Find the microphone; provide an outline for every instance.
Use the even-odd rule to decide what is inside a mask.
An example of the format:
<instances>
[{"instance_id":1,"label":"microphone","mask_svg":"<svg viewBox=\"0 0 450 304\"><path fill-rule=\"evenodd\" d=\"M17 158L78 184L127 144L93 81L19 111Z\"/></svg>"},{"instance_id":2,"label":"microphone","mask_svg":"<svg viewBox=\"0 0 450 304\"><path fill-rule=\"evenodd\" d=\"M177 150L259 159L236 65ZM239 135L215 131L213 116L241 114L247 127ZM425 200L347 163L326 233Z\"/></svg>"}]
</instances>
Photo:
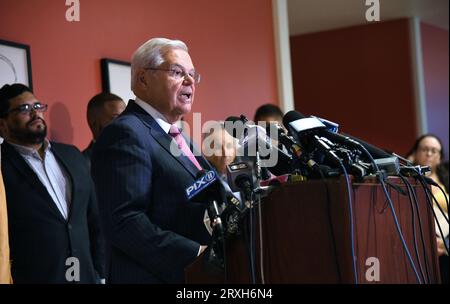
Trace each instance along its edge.
<instances>
[{"instance_id":1,"label":"microphone","mask_svg":"<svg viewBox=\"0 0 450 304\"><path fill-rule=\"evenodd\" d=\"M223 186L220 179L215 171L208 171L202 170L197 173L197 178L194 183L185 189L187 197L190 201L203 202L208 202L207 211L210 219L211 227L219 233L223 233L223 226L220 217L219 203L221 205L227 201L224 187Z\"/></svg>"},{"instance_id":2,"label":"microphone","mask_svg":"<svg viewBox=\"0 0 450 304\"><path fill-rule=\"evenodd\" d=\"M278 139L280 143L290 151L292 155L296 157L297 159L300 158L302 152L301 148L298 144L293 138L293 137L288 135L284 129L277 123L270 123L270 128L275 128L278 135ZM269 133L272 134L272 132Z\"/></svg>"},{"instance_id":3,"label":"microphone","mask_svg":"<svg viewBox=\"0 0 450 304\"><path fill-rule=\"evenodd\" d=\"M371 155L374 159L383 158L388 158L392 157L392 155L383 150L364 141L350 135L346 134L341 134L333 132L328 130L326 124L316 118L312 117L307 117L300 113L295 111L289 111L283 118L283 123L285 127L297 134L307 130L313 131L318 134L328 138L333 141L341 144L347 146L358 149L360 149L362 145ZM308 121L303 122L306 118Z\"/></svg>"},{"instance_id":4,"label":"microphone","mask_svg":"<svg viewBox=\"0 0 450 304\"><path fill-rule=\"evenodd\" d=\"M290 111L284 116L283 121L285 125L297 138L304 151L311 153L316 149L322 153L335 167L341 167L342 161L336 153L330 146L331 143L320 138L317 134L321 134L321 131L326 130L326 127L319 119L311 117L306 117L300 118L301 114L294 111Z\"/></svg>"},{"instance_id":5,"label":"microphone","mask_svg":"<svg viewBox=\"0 0 450 304\"><path fill-rule=\"evenodd\" d=\"M206 250L205 257L207 259L208 265L214 265L223 270L224 265L225 253L223 249L224 239L224 227L222 223L220 206L226 201L225 189L220 178L214 170L208 171L202 170L197 174L197 178L194 183L185 189L187 197L190 201L201 202L205 201L208 203L206 211L210 220L210 225L212 229L211 247Z\"/></svg>"},{"instance_id":6,"label":"microphone","mask_svg":"<svg viewBox=\"0 0 450 304\"><path fill-rule=\"evenodd\" d=\"M325 126L330 132L337 133L339 129L339 124L336 123L319 117L311 115L310 117L318 119L321 123L322 122Z\"/></svg>"},{"instance_id":7,"label":"microphone","mask_svg":"<svg viewBox=\"0 0 450 304\"><path fill-rule=\"evenodd\" d=\"M337 167L341 166L342 161L333 149L323 140L316 135L313 136L313 141L318 149L318 150L322 152L327 156L331 163Z\"/></svg>"},{"instance_id":8,"label":"microphone","mask_svg":"<svg viewBox=\"0 0 450 304\"><path fill-rule=\"evenodd\" d=\"M208 188L211 184L217 185L217 179L218 181L217 175L214 170L208 171L202 170L197 173L195 182L191 185L185 189L186 194L189 200L203 201L208 198L207 194L212 191L206 191L206 189L210 190L212 187Z\"/></svg>"},{"instance_id":9,"label":"microphone","mask_svg":"<svg viewBox=\"0 0 450 304\"><path fill-rule=\"evenodd\" d=\"M246 201L251 201L253 190L253 171L251 166L246 162L235 162L227 166L227 176L228 182L232 191L243 191L244 195Z\"/></svg>"},{"instance_id":10,"label":"microphone","mask_svg":"<svg viewBox=\"0 0 450 304\"><path fill-rule=\"evenodd\" d=\"M425 174L428 174L426 173L431 172L431 168L428 166L423 166L417 165L415 166L403 166L400 168L400 172L402 175L409 176L415 176L420 175L424 177L426 181L428 179L432 180L430 181L432 182L427 182L435 186L437 186L437 185L432 179L428 178Z\"/></svg>"},{"instance_id":11,"label":"microphone","mask_svg":"<svg viewBox=\"0 0 450 304\"><path fill-rule=\"evenodd\" d=\"M270 137L268 137L265 129L258 125L248 124L248 120L242 114L240 118L233 116L227 118L225 122L225 130L231 135L239 140L237 152L237 156L252 157L250 158L256 157L256 153L258 152L261 158L262 167L266 167L269 171L275 175L282 175L291 171L292 156L273 145L272 145Z\"/></svg>"},{"instance_id":12,"label":"microphone","mask_svg":"<svg viewBox=\"0 0 450 304\"><path fill-rule=\"evenodd\" d=\"M227 166L227 174L228 182L233 191L240 191L244 195L244 199L242 207L236 210L239 212L235 212L236 208L232 209L232 213L230 213L231 216L226 216L227 230L228 234L235 234L240 232L239 224L248 212L251 207L250 202L252 202L254 186L253 179L253 170L251 164L244 162L236 162ZM225 215L227 210L224 211Z\"/></svg>"}]
</instances>

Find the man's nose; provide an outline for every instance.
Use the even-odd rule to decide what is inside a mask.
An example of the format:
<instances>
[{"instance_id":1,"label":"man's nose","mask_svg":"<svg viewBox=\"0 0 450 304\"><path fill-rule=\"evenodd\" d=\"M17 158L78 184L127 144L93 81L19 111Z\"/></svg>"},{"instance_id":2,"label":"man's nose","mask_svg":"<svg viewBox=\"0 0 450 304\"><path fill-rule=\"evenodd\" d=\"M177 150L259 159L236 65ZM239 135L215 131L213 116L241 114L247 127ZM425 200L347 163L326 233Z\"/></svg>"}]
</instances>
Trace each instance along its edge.
<instances>
[{"instance_id":1,"label":"man's nose","mask_svg":"<svg viewBox=\"0 0 450 304\"><path fill-rule=\"evenodd\" d=\"M31 107L30 113L29 113L31 117L33 117L37 116L38 112L36 109L32 108Z\"/></svg>"},{"instance_id":2,"label":"man's nose","mask_svg":"<svg viewBox=\"0 0 450 304\"><path fill-rule=\"evenodd\" d=\"M36 119L34 118L38 117L42 119L43 119L43 113L39 112L33 108L32 108L29 114L32 119Z\"/></svg>"},{"instance_id":3,"label":"man's nose","mask_svg":"<svg viewBox=\"0 0 450 304\"><path fill-rule=\"evenodd\" d=\"M194 78L188 74L187 73L184 77L183 82L184 85L193 85L195 82Z\"/></svg>"}]
</instances>

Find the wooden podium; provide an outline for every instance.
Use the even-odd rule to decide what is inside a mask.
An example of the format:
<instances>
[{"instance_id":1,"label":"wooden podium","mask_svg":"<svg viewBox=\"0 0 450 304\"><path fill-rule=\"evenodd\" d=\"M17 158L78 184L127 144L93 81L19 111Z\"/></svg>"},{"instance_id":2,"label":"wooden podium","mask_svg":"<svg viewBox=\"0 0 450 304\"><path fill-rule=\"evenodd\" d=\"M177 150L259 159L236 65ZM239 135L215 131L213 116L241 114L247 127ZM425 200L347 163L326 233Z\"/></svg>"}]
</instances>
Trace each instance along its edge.
<instances>
[{"instance_id":1,"label":"wooden podium","mask_svg":"<svg viewBox=\"0 0 450 304\"><path fill-rule=\"evenodd\" d=\"M262 244L258 228L256 234L256 283L355 283L352 260L349 204L345 178L320 180L284 184L273 190L261 203L261 225L257 222L256 227L262 226ZM381 186L375 179L367 179L362 182L352 182L354 237L354 243L358 283L418 283L417 279L408 259L396 229L392 213ZM386 186L392 199L401 230L421 280L426 283L440 283L433 213L426 199L424 190L415 180L410 179L418 200L418 214L414 203L414 230L413 226L413 210L408 196L401 193L392 187ZM226 240L226 268L224 272L212 274L206 266L204 256L200 256L195 262L186 269L186 283L252 283L247 248L243 235ZM397 185L407 193L406 188L400 178L389 178L390 182ZM262 280L261 263L262 264L264 282ZM255 211L257 218L259 210Z\"/></svg>"}]
</instances>

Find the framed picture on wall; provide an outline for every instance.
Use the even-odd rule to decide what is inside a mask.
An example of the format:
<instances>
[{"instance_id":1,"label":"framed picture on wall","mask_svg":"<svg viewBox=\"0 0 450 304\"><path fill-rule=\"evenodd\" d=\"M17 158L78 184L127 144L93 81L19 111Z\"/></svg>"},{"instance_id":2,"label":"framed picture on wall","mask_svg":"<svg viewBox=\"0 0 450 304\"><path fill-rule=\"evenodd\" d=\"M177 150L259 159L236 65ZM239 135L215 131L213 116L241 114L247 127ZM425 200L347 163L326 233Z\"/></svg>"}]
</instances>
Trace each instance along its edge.
<instances>
[{"instance_id":1,"label":"framed picture on wall","mask_svg":"<svg viewBox=\"0 0 450 304\"><path fill-rule=\"evenodd\" d=\"M32 89L32 75L31 64L30 47L27 45L4 40L0 40L0 88L5 84L21 83L26 85Z\"/></svg>"},{"instance_id":2,"label":"framed picture on wall","mask_svg":"<svg viewBox=\"0 0 450 304\"><path fill-rule=\"evenodd\" d=\"M103 58L101 61L102 83L103 91L112 93L117 95L123 99L127 103L131 99L135 99L135 96L131 89L131 63L126 62L107 58Z\"/></svg>"}]
</instances>

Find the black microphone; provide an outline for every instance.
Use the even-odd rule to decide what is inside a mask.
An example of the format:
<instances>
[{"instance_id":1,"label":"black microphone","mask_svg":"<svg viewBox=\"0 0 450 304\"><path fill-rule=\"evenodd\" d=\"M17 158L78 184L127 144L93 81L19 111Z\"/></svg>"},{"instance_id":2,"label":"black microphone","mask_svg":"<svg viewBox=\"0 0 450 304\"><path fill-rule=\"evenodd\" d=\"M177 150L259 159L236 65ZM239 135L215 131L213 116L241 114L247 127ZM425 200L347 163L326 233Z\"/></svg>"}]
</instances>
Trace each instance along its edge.
<instances>
[{"instance_id":1,"label":"black microphone","mask_svg":"<svg viewBox=\"0 0 450 304\"><path fill-rule=\"evenodd\" d=\"M437 185L433 180L424 175L431 171L431 168L428 166L423 166L417 165L415 166L402 166L400 169L400 173L405 176L412 176L414 177L419 175L423 176L428 183L433 185L435 186ZM430 180L432 181L428 181L428 179Z\"/></svg>"},{"instance_id":2,"label":"black microphone","mask_svg":"<svg viewBox=\"0 0 450 304\"><path fill-rule=\"evenodd\" d=\"M194 183L185 189L188 200L195 202L207 202L207 208L206 208L210 222L210 226L212 229L212 234L211 245L205 250L205 256L208 265L213 266L219 269L223 269L224 265L225 254L223 249L224 239L224 227L222 223L220 206L222 206L226 201L225 189L220 178L215 171L206 171L202 170L197 173L197 178Z\"/></svg>"},{"instance_id":3,"label":"black microphone","mask_svg":"<svg viewBox=\"0 0 450 304\"><path fill-rule=\"evenodd\" d=\"M274 128L278 136L277 138L282 145L288 150L290 151L292 155L296 157L297 159L301 157L302 150L299 144L295 141L293 137L288 135L283 127L281 126L277 123L270 123L269 128L267 132L268 136L272 138L271 134L273 134L272 129Z\"/></svg>"},{"instance_id":4,"label":"black microphone","mask_svg":"<svg viewBox=\"0 0 450 304\"><path fill-rule=\"evenodd\" d=\"M290 136L286 132L282 126L275 122L271 122L266 129L266 135L273 139L273 136L270 136L273 134L272 129L276 129L275 130L278 136L274 139L277 140L291 152L293 156L300 157L301 149L297 142ZM232 116L228 117L225 121L230 123L226 123L226 131L231 135L236 138L241 138L244 132L244 128L254 126L256 125L249 125L248 121L244 115L239 116L241 117ZM235 128L241 126L236 124L236 122L241 122L242 125L239 129Z\"/></svg>"},{"instance_id":5,"label":"black microphone","mask_svg":"<svg viewBox=\"0 0 450 304\"><path fill-rule=\"evenodd\" d=\"M197 178L193 184L186 188L186 195L190 201L199 202L208 202L207 208L208 216L210 219L211 227L219 233L223 231L222 223L220 217L220 207L227 201L226 192L222 182L215 171L208 171L202 170L197 173Z\"/></svg>"},{"instance_id":6,"label":"black microphone","mask_svg":"<svg viewBox=\"0 0 450 304\"><path fill-rule=\"evenodd\" d=\"M227 178L231 189L236 192L241 190L244 194L244 196L246 201L250 201L252 196L253 190L253 171L251 165L246 162L235 162L227 166Z\"/></svg>"},{"instance_id":7,"label":"black microphone","mask_svg":"<svg viewBox=\"0 0 450 304\"><path fill-rule=\"evenodd\" d=\"M283 123L288 130L292 130L296 133L306 131L305 128L310 128L310 130L331 140L340 144L354 148L359 149L363 146L371 155L375 159L392 157L392 155L383 150L364 141L350 135L346 134L341 134L329 131L323 123L319 119L312 117L308 117L296 111L289 111L283 118ZM308 123L301 122L304 119L309 119Z\"/></svg>"},{"instance_id":8,"label":"black microphone","mask_svg":"<svg viewBox=\"0 0 450 304\"><path fill-rule=\"evenodd\" d=\"M231 135L239 140L239 143L237 151L237 156L248 157L256 157L256 152L259 152L262 167L266 167L273 175L282 175L291 172L292 166L291 167L292 156L272 144L270 139L267 135L266 131L262 126L248 124L248 121L243 114L241 117L231 116L226 119L225 124L225 130Z\"/></svg>"},{"instance_id":9,"label":"black microphone","mask_svg":"<svg viewBox=\"0 0 450 304\"><path fill-rule=\"evenodd\" d=\"M326 130L326 126L317 118L308 118L294 111L290 111L284 116L283 121L286 127L297 139L304 151L311 153L316 150L320 152L336 167L340 167L342 163L341 159L327 142L323 140L317 135Z\"/></svg>"},{"instance_id":10,"label":"black microphone","mask_svg":"<svg viewBox=\"0 0 450 304\"><path fill-rule=\"evenodd\" d=\"M227 166L227 172L228 182L233 191L240 191L244 195L244 199L242 207L238 209L237 208L238 212L234 212L230 213L231 216L226 216L227 229L228 234L234 234L239 233L240 229L239 226L241 221L246 215L252 206L250 205L253 200L254 181L253 170L251 164L247 162L235 162Z\"/></svg>"}]
</instances>

